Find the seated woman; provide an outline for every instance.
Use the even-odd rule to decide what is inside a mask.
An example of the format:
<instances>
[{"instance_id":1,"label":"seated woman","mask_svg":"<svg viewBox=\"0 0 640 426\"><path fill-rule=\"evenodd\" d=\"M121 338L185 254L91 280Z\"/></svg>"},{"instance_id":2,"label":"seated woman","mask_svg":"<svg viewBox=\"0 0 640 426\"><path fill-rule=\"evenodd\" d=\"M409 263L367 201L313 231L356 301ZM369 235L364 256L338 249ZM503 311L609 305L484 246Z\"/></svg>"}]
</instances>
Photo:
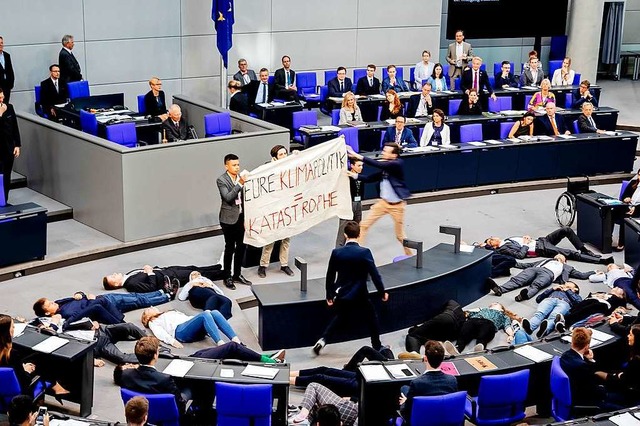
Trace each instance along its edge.
<instances>
[{"instance_id":1,"label":"seated woman","mask_svg":"<svg viewBox=\"0 0 640 426\"><path fill-rule=\"evenodd\" d=\"M394 355L389 348L383 346L380 351L368 346L363 346L356 352L348 363L341 370L334 368L321 366L313 368L290 372L289 385L305 387L314 382L321 384L342 397L354 397L358 395L359 391L359 387L356 375L356 371L358 364L365 360L374 361L385 361L394 359Z\"/></svg>"},{"instance_id":2,"label":"seated woman","mask_svg":"<svg viewBox=\"0 0 640 426\"><path fill-rule=\"evenodd\" d=\"M549 80L545 78L540 84L541 90L533 95L529 102L528 109L530 111L534 111L540 109L544 109L549 102L555 104L555 96L551 91L550 93L551 84Z\"/></svg>"},{"instance_id":3,"label":"seated woman","mask_svg":"<svg viewBox=\"0 0 640 426\"><path fill-rule=\"evenodd\" d=\"M324 386L318 383L311 383L306 389L304 394L300 412L289 419L289 424L297 424L305 422L310 416L310 414L314 407L329 404L334 405L340 414L341 421L342 426L351 426L358 422L358 403L348 399L342 398ZM314 424L315 419L309 419L309 424Z\"/></svg>"},{"instance_id":4,"label":"seated woman","mask_svg":"<svg viewBox=\"0 0 640 426\"><path fill-rule=\"evenodd\" d=\"M561 68L554 71L551 82L552 86L569 86L573 85L575 75L575 71L571 69L571 58L565 57L563 60Z\"/></svg>"},{"instance_id":5,"label":"seated woman","mask_svg":"<svg viewBox=\"0 0 640 426\"><path fill-rule=\"evenodd\" d=\"M458 115L482 115L482 108L478 100L478 94L476 89L471 88L466 99L462 102L458 111Z\"/></svg>"},{"instance_id":6,"label":"seated woman","mask_svg":"<svg viewBox=\"0 0 640 426\"><path fill-rule=\"evenodd\" d=\"M446 78L443 72L443 67L441 63L436 63L430 78L427 80L432 86L432 90L436 92L444 91L448 90L447 81L446 83Z\"/></svg>"},{"instance_id":7,"label":"seated woman","mask_svg":"<svg viewBox=\"0 0 640 426\"><path fill-rule=\"evenodd\" d=\"M230 299L226 297L220 288L209 279L203 276L197 271L193 271L189 276L189 282L183 287L178 295L178 299L183 301L188 299L194 308L199 309L213 311L218 311L227 319L232 317L231 309L232 303Z\"/></svg>"},{"instance_id":8,"label":"seated woman","mask_svg":"<svg viewBox=\"0 0 640 426\"><path fill-rule=\"evenodd\" d=\"M431 145L435 146L440 145L451 145L449 125L448 127L444 122L445 118L444 112L440 109L434 109L432 116L432 122L427 123L424 128L422 136L420 140L420 146L424 146Z\"/></svg>"},{"instance_id":9,"label":"seated woman","mask_svg":"<svg viewBox=\"0 0 640 426\"><path fill-rule=\"evenodd\" d=\"M356 103L355 94L349 91L350 92L345 93L343 98L342 105L339 115L339 125L347 124L348 122L355 121L363 121L360 109Z\"/></svg>"},{"instance_id":10,"label":"seated woman","mask_svg":"<svg viewBox=\"0 0 640 426\"><path fill-rule=\"evenodd\" d=\"M225 342L221 339L220 331L234 342L241 343L234 330L219 311L205 311L195 316L189 316L177 310L172 310L163 312L153 306L144 310L142 314L141 321L144 326L150 328L154 335L160 340L176 348L183 348L182 343L187 343L201 340L207 335L211 337L217 345L221 345Z\"/></svg>"},{"instance_id":11,"label":"seated woman","mask_svg":"<svg viewBox=\"0 0 640 426\"><path fill-rule=\"evenodd\" d=\"M386 99L382 106L382 108L380 116L380 120L383 121L389 119L394 119L399 116L403 115L403 109L402 104L395 90L389 89L386 93Z\"/></svg>"},{"instance_id":12,"label":"seated woman","mask_svg":"<svg viewBox=\"0 0 640 426\"><path fill-rule=\"evenodd\" d=\"M511 325L513 320L518 320L521 318L505 308L502 304L493 302L486 308L482 308L475 312L469 311L467 319L463 324L460 330L458 338L454 347L449 341L445 342L445 350L451 354L459 354L474 339L476 339L476 346L473 351L483 350L486 349L487 345L495 336L498 330L503 329L507 334L507 342L510 344L514 337L514 332Z\"/></svg>"},{"instance_id":13,"label":"seated woman","mask_svg":"<svg viewBox=\"0 0 640 426\"><path fill-rule=\"evenodd\" d=\"M520 120L516 121L512 127L509 133L508 138L516 138L522 136L533 136L534 126L533 124L535 116L531 111L527 111Z\"/></svg>"},{"instance_id":14,"label":"seated woman","mask_svg":"<svg viewBox=\"0 0 640 426\"><path fill-rule=\"evenodd\" d=\"M632 406L640 403L640 325L636 324L631 327L627 337L627 341L629 349L629 358L623 369L618 372L612 372L607 374L605 385L608 390L613 391L624 406Z\"/></svg>"},{"instance_id":15,"label":"seated woman","mask_svg":"<svg viewBox=\"0 0 640 426\"><path fill-rule=\"evenodd\" d=\"M56 381L52 376L51 371L45 371L33 362L34 359L25 356L19 352L17 348L14 348L12 340L14 336L14 322L12 317L0 313L0 367L8 367L13 368L23 394L33 396L31 385L33 378L37 375L42 375L46 377L48 381L56 382L51 388L55 397L60 403L63 396L71 393Z\"/></svg>"}]
</instances>

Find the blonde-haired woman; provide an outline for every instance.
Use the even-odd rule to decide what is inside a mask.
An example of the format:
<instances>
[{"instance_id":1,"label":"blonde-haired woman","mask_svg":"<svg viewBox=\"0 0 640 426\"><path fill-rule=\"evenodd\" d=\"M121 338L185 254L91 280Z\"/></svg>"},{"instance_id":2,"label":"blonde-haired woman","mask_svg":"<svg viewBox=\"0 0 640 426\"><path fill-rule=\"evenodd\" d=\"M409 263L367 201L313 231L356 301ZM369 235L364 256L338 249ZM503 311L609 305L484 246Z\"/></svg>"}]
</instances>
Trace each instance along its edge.
<instances>
[{"instance_id":1,"label":"blonde-haired woman","mask_svg":"<svg viewBox=\"0 0 640 426\"><path fill-rule=\"evenodd\" d=\"M221 332L234 342L242 343L231 326L220 312L216 310L211 311L207 310L195 316L189 316L182 312L176 310L162 311L154 307L144 309L141 319L143 325L149 328L158 339L176 348L183 348L182 343L188 343L201 340L207 335L211 337L219 346L224 343L221 337Z\"/></svg>"},{"instance_id":2,"label":"blonde-haired woman","mask_svg":"<svg viewBox=\"0 0 640 426\"><path fill-rule=\"evenodd\" d=\"M362 117L361 112L356 102L355 94L349 91L350 92L345 93L343 98L342 105L339 115L339 125L343 125L349 122L354 121L363 121Z\"/></svg>"}]
</instances>

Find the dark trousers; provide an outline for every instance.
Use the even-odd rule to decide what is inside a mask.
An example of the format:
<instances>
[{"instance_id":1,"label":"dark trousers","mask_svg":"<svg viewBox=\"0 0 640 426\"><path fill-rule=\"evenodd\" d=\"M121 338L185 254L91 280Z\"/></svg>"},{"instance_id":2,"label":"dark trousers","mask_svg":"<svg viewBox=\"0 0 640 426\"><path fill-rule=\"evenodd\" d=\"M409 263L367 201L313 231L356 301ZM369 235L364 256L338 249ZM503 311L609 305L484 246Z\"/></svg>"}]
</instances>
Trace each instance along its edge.
<instances>
[{"instance_id":1,"label":"dark trousers","mask_svg":"<svg viewBox=\"0 0 640 426\"><path fill-rule=\"evenodd\" d=\"M220 223L223 232L225 243L223 262L223 267L225 278L231 276L231 266L232 260L234 260L233 277L238 277L241 273L241 267L243 260L246 245L243 243L244 231L243 215L241 214L238 220L235 224Z\"/></svg>"},{"instance_id":2,"label":"dark trousers","mask_svg":"<svg viewBox=\"0 0 640 426\"><path fill-rule=\"evenodd\" d=\"M415 327L410 328L405 343L406 351L411 351L420 352L422 346L429 340L445 341L446 340L454 340L458 335L458 325L451 313L443 312L428 320L422 324Z\"/></svg>"},{"instance_id":3,"label":"dark trousers","mask_svg":"<svg viewBox=\"0 0 640 426\"><path fill-rule=\"evenodd\" d=\"M172 278L177 278L180 282L181 286L184 286L189 280L189 276L191 272L196 271L200 272L201 275L213 281L220 280L225 278L221 265L217 264L216 265L206 266L196 266L192 265L186 266L181 266L155 267L156 268L162 269L162 273Z\"/></svg>"},{"instance_id":4,"label":"dark trousers","mask_svg":"<svg viewBox=\"0 0 640 426\"><path fill-rule=\"evenodd\" d=\"M0 172L3 176L3 185L5 201L8 203L8 197L10 188L11 180L11 174L13 166L14 160L13 152L11 155L4 154L0 156Z\"/></svg>"},{"instance_id":5,"label":"dark trousers","mask_svg":"<svg viewBox=\"0 0 640 426\"><path fill-rule=\"evenodd\" d=\"M567 327L594 314L608 314L614 309L609 309L605 304L593 299L586 299L572 307L568 314L565 315L565 323Z\"/></svg>"},{"instance_id":6,"label":"dark trousers","mask_svg":"<svg viewBox=\"0 0 640 426\"><path fill-rule=\"evenodd\" d=\"M322 384L341 397L346 397L357 396L359 389L356 376L356 372L337 369L328 367L321 366L315 368L300 370L300 374L295 380L295 385L305 387L314 382Z\"/></svg>"},{"instance_id":7,"label":"dark trousers","mask_svg":"<svg viewBox=\"0 0 640 426\"><path fill-rule=\"evenodd\" d=\"M137 340L146 335L146 333L138 327L130 323L124 323L115 325L101 326L96 332L96 345L94 348L94 356L97 358L103 358L116 364L131 363L137 363L139 362L135 354L126 354L119 350L115 344L120 341L132 341Z\"/></svg>"},{"instance_id":8,"label":"dark trousers","mask_svg":"<svg viewBox=\"0 0 640 426\"><path fill-rule=\"evenodd\" d=\"M359 364L365 360L374 361L385 361L390 360L395 358L392 352L388 348L384 347L377 350L369 346L363 346L354 354L347 364L344 365L344 370L347 370L355 372Z\"/></svg>"},{"instance_id":9,"label":"dark trousers","mask_svg":"<svg viewBox=\"0 0 640 426\"><path fill-rule=\"evenodd\" d=\"M542 267L532 267L525 269L520 273L512 278L500 287L503 293L523 287L527 287L527 297L530 298L539 292L543 288L547 287L552 284L554 278L553 274L549 269Z\"/></svg>"},{"instance_id":10,"label":"dark trousers","mask_svg":"<svg viewBox=\"0 0 640 426\"><path fill-rule=\"evenodd\" d=\"M344 301L339 299L335 301L333 307L335 311L335 315L323 333L322 338L328 342L328 337L330 337L334 330L343 328L344 326L352 321L357 321L363 318L366 322L369 329L373 348L377 349L381 347L379 327L376 313L372 303L368 298L360 299Z\"/></svg>"},{"instance_id":11,"label":"dark trousers","mask_svg":"<svg viewBox=\"0 0 640 426\"><path fill-rule=\"evenodd\" d=\"M99 323L108 325L115 324L119 324L124 322L124 314L109 300L104 298L98 297L85 309L85 316Z\"/></svg>"},{"instance_id":12,"label":"dark trousers","mask_svg":"<svg viewBox=\"0 0 640 426\"><path fill-rule=\"evenodd\" d=\"M515 258L497 253L493 253L491 261L492 259L491 277L494 278L506 276L510 276L510 268L515 267L517 262L516 262Z\"/></svg>"},{"instance_id":13,"label":"dark trousers","mask_svg":"<svg viewBox=\"0 0 640 426\"><path fill-rule=\"evenodd\" d=\"M212 311L217 310L227 319L232 317L231 309L232 303L230 299L217 293L212 288L198 287L195 286L190 289L188 299L193 307L197 309L208 310Z\"/></svg>"},{"instance_id":14,"label":"dark trousers","mask_svg":"<svg viewBox=\"0 0 640 426\"><path fill-rule=\"evenodd\" d=\"M219 346L212 347L200 350L189 356L194 357L212 359L235 359L243 361L260 362L261 358L260 354L242 345L232 341Z\"/></svg>"},{"instance_id":15,"label":"dark trousers","mask_svg":"<svg viewBox=\"0 0 640 426\"><path fill-rule=\"evenodd\" d=\"M483 344L486 348L487 344L495 337L496 331L495 325L492 321L482 318L469 318L462 326L456 344L458 351L462 352L467 345L474 339L479 343Z\"/></svg>"},{"instance_id":16,"label":"dark trousers","mask_svg":"<svg viewBox=\"0 0 640 426\"><path fill-rule=\"evenodd\" d=\"M561 227L544 237L539 238L536 242L536 254L542 257L546 257L551 258L558 254L564 255L567 259L572 260L580 261L588 263L600 263L600 258L581 253L580 250L584 249L584 244L579 238L572 228L568 227ZM557 246L564 238L568 239L570 243L574 246L576 250L572 250L558 247Z\"/></svg>"}]
</instances>

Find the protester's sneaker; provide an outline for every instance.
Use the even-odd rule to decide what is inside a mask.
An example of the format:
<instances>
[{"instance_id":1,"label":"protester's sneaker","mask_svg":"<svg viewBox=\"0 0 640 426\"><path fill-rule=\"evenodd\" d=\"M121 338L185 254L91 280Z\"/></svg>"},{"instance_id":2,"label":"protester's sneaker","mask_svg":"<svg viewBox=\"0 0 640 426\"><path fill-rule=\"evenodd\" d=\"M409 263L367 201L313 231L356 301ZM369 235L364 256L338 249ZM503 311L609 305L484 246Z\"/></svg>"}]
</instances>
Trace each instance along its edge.
<instances>
[{"instance_id":1,"label":"protester's sneaker","mask_svg":"<svg viewBox=\"0 0 640 426\"><path fill-rule=\"evenodd\" d=\"M316 343L313 348L313 352L317 355L319 355L321 351L326 345L326 343L324 339L322 338L320 338Z\"/></svg>"}]
</instances>

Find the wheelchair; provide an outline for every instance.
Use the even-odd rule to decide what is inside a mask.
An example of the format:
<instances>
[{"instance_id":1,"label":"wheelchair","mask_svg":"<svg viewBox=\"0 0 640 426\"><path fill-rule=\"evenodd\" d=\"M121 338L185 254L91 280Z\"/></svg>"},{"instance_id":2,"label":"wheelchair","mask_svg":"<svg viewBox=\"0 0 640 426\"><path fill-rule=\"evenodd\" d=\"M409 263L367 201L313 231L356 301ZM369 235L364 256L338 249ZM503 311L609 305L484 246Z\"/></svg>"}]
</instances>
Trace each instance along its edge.
<instances>
[{"instance_id":1,"label":"wheelchair","mask_svg":"<svg viewBox=\"0 0 640 426\"><path fill-rule=\"evenodd\" d=\"M567 177L567 189L558 198L555 205L555 213L556 219L560 226L571 226L575 220L576 212L576 195L586 193L595 192L589 189L589 179L587 175L583 177L572 181L570 177Z\"/></svg>"}]
</instances>

